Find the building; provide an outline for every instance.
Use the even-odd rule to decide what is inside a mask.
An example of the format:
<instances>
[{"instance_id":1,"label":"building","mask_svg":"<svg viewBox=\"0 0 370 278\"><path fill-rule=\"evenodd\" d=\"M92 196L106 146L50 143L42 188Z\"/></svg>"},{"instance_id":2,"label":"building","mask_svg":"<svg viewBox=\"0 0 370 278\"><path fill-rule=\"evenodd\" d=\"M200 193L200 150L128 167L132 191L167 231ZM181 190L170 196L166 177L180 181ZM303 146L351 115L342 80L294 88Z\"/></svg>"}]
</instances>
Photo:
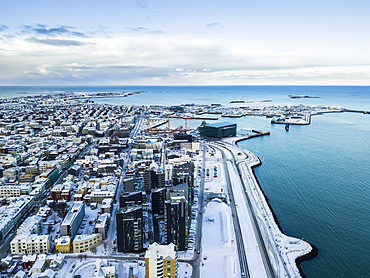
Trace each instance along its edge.
<instances>
[{"instance_id":1,"label":"building","mask_svg":"<svg viewBox=\"0 0 370 278\"><path fill-rule=\"evenodd\" d=\"M178 250L184 251L187 247L188 241L189 219L188 214L188 204L184 196L177 197L171 197L171 199L165 202L165 240L166 244L174 243L177 247L178 245Z\"/></svg>"},{"instance_id":2,"label":"building","mask_svg":"<svg viewBox=\"0 0 370 278\"><path fill-rule=\"evenodd\" d=\"M108 264L108 260L106 259L100 259L95 261L95 268L93 276L93 278L115 278L116 276L116 267Z\"/></svg>"},{"instance_id":3,"label":"building","mask_svg":"<svg viewBox=\"0 0 370 278\"><path fill-rule=\"evenodd\" d=\"M95 190L90 193L91 194L86 194L84 197L84 201L88 202L89 203L102 203L103 200L108 198L112 198L113 199L115 195L115 191L96 189Z\"/></svg>"},{"instance_id":4,"label":"building","mask_svg":"<svg viewBox=\"0 0 370 278\"><path fill-rule=\"evenodd\" d=\"M105 199L102 201L101 210L102 213L109 213L109 215L112 211L113 207L113 200L109 198L107 199Z\"/></svg>"},{"instance_id":5,"label":"building","mask_svg":"<svg viewBox=\"0 0 370 278\"><path fill-rule=\"evenodd\" d=\"M102 243L102 236L99 232L95 234L87 235L88 234L78 235L77 235L73 241L73 252L75 253L79 253L89 251L94 249Z\"/></svg>"},{"instance_id":6,"label":"building","mask_svg":"<svg viewBox=\"0 0 370 278\"><path fill-rule=\"evenodd\" d=\"M164 205L166 198L166 188L159 188L157 189L152 191L152 211L153 215L155 214L160 215L164 215Z\"/></svg>"},{"instance_id":7,"label":"building","mask_svg":"<svg viewBox=\"0 0 370 278\"><path fill-rule=\"evenodd\" d=\"M150 166L150 168L146 168L144 172L144 188L146 192L150 191L153 188L161 187L165 187L165 174L154 161Z\"/></svg>"},{"instance_id":8,"label":"building","mask_svg":"<svg viewBox=\"0 0 370 278\"><path fill-rule=\"evenodd\" d=\"M102 234L102 238L104 239L106 238L109 227L110 219L110 215L109 213L105 213L101 215L98 218L94 228L95 233L98 233Z\"/></svg>"},{"instance_id":9,"label":"building","mask_svg":"<svg viewBox=\"0 0 370 278\"><path fill-rule=\"evenodd\" d=\"M28 217L20 226L17 230L17 234L22 233L41 234L42 232L43 227L42 223L42 217L37 215L33 215L33 216Z\"/></svg>"},{"instance_id":10,"label":"building","mask_svg":"<svg viewBox=\"0 0 370 278\"><path fill-rule=\"evenodd\" d=\"M21 186L20 188L19 184L6 184L4 185L0 185L0 198L5 197L19 197L21 194Z\"/></svg>"},{"instance_id":11,"label":"building","mask_svg":"<svg viewBox=\"0 0 370 278\"><path fill-rule=\"evenodd\" d=\"M73 207L72 208L67 214L62 223L60 227L60 232L61 236L69 236L72 238L74 238L83 219L85 214L85 207L83 202L75 202Z\"/></svg>"},{"instance_id":12,"label":"building","mask_svg":"<svg viewBox=\"0 0 370 278\"><path fill-rule=\"evenodd\" d=\"M143 248L143 242L144 238L143 229L143 213L142 206L138 206L127 209L123 209L116 214L117 228L117 250L120 252L130 252L141 251Z\"/></svg>"},{"instance_id":13,"label":"building","mask_svg":"<svg viewBox=\"0 0 370 278\"><path fill-rule=\"evenodd\" d=\"M48 253L50 250L51 245L50 242L50 236L48 235L39 235L27 233L18 233L13 239L10 244L10 248L11 254L15 255L26 254L41 254Z\"/></svg>"},{"instance_id":14,"label":"building","mask_svg":"<svg viewBox=\"0 0 370 278\"><path fill-rule=\"evenodd\" d=\"M221 122L217 123L201 125L199 128L200 133L208 137L213 137L220 138L232 136L236 136L237 130L237 125L236 123L224 122Z\"/></svg>"},{"instance_id":15,"label":"building","mask_svg":"<svg viewBox=\"0 0 370 278\"><path fill-rule=\"evenodd\" d=\"M177 278L178 276L178 270L177 255L176 246L172 243L168 245L159 245L156 243L150 245L145 254L145 278L160 278L164 277Z\"/></svg>"},{"instance_id":16,"label":"building","mask_svg":"<svg viewBox=\"0 0 370 278\"><path fill-rule=\"evenodd\" d=\"M119 200L120 204L120 208L125 208L129 206L141 205L145 199L146 198L146 194L145 193L140 191L135 191L137 192L126 193L120 196Z\"/></svg>"},{"instance_id":17,"label":"building","mask_svg":"<svg viewBox=\"0 0 370 278\"><path fill-rule=\"evenodd\" d=\"M64 189L64 184L58 184L54 186L50 192L50 195L53 200L61 200L62 198L62 193Z\"/></svg>"},{"instance_id":18,"label":"building","mask_svg":"<svg viewBox=\"0 0 370 278\"><path fill-rule=\"evenodd\" d=\"M72 241L70 237L68 236L62 236L62 237L55 239L55 250L58 252L64 253L69 252L71 251L72 243Z\"/></svg>"},{"instance_id":19,"label":"building","mask_svg":"<svg viewBox=\"0 0 370 278\"><path fill-rule=\"evenodd\" d=\"M22 217L24 217L33 206L35 200L30 196L20 196L22 197L17 197L11 200L9 205L0 206L0 240L6 237L11 230L14 226L18 225Z\"/></svg>"},{"instance_id":20,"label":"building","mask_svg":"<svg viewBox=\"0 0 370 278\"><path fill-rule=\"evenodd\" d=\"M34 273L40 273L44 271L46 267L46 261L42 259L40 259L38 258L34 264L31 269L31 273L33 274Z\"/></svg>"},{"instance_id":21,"label":"building","mask_svg":"<svg viewBox=\"0 0 370 278\"><path fill-rule=\"evenodd\" d=\"M123 181L123 192L134 192L135 190L135 179L132 177L128 178L125 178Z\"/></svg>"},{"instance_id":22,"label":"building","mask_svg":"<svg viewBox=\"0 0 370 278\"><path fill-rule=\"evenodd\" d=\"M53 259L50 260L50 266L49 266L52 270L56 270L56 271L62 268L65 262L65 255L60 253L56 256L54 255Z\"/></svg>"}]
</instances>

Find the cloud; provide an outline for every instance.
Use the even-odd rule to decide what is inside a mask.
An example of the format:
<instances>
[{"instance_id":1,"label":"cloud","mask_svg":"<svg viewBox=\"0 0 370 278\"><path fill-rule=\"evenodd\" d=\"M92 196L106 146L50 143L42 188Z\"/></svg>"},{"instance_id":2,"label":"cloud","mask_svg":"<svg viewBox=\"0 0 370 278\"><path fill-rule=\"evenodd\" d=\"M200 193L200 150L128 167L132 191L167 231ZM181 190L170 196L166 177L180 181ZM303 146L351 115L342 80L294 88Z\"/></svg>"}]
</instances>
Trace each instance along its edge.
<instances>
[{"instance_id":1,"label":"cloud","mask_svg":"<svg viewBox=\"0 0 370 278\"><path fill-rule=\"evenodd\" d=\"M356 61L356 56L340 56L325 52L319 53L294 52L283 49L251 49L250 45L225 42L221 40L161 33L160 39L154 39L150 29L143 27L130 27L134 34L97 32L90 36L82 37L74 36L62 29L54 31L60 27L51 27L39 24L22 27L23 33L12 33L7 30L8 38L3 33L0 37L1 46L0 65L0 84L102 84L131 84L135 85L152 84L181 84L185 85L202 84L282 84L299 83L310 84L334 80L339 84L350 83L350 79L359 84L366 84L370 78L370 60L365 60L362 54ZM65 29L79 33L81 30L65 25ZM49 31L35 32L35 28Z\"/></svg>"},{"instance_id":2,"label":"cloud","mask_svg":"<svg viewBox=\"0 0 370 278\"><path fill-rule=\"evenodd\" d=\"M216 22L213 22L206 24L206 27L209 28L213 28L220 27L220 23Z\"/></svg>"},{"instance_id":3,"label":"cloud","mask_svg":"<svg viewBox=\"0 0 370 278\"><path fill-rule=\"evenodd\" d=\"M154 30L143 27L127 27L126 29L132 32L138 32L152 34L164 34L165 32L161 30Z\"/></svg>"},{"instance_id":4,"label":"cloud","mask_svg":"<svg viewBox=\"0 0 370 278\"><path fill-rule=\"evenodd\" d=\"M8 26L4 25L0 25L0 31L5 31L3 30L8 29Z\"/></svg>"},{"instance_id":5,"label":"cloud","mask_svg":"<svg viewBox=\"0 0 370 278\"><path fill-rule=\"evenodd\" d=\"M59 36L78 37L86 37L88 36L84 33L70 30L75 28L73 27L64 25L56 27L48 28L47 25L39 24L39 23L35 26L25 25L24 28L23 33L26 33L38 35L43 35L53 37Z\"/></svg>"},{"instance_id":6,"label":"cloud","mask_svg":"<svg viewBox=\"0 0 370 278\"><path fill-rule=\"evenodd\" d=\"M137 1L135 2L137 6L141 9L147 9L148 8L147 5L140 1Z\"/></svg>"},{"instance_id":7,"label":"cloud","mask_svg":"<svg viewBox=\"0 0 370 278\"><path fill-rule=\"evenodd\" d=\"M31 77L36 77L41 78L39 77L56 78L61 78L65 77L59 72L51 69L49 65L41 65L30 71L24 71L24 74Z\"/></svg>"},{"instance_id":8,"label":"cloud","mask_svg":"<svg viewBox=\"0 0 370 278\"><path fill-rule=\"evenodd\" d=\"M62 47L75 46L80 46L86 44L84 43L76 40L62 39L48 39L50 38L44 39L39 39L35 37L30 37L32 38L27 38L26 40L33 43L49 45Z\"/></svg>"}]
</instances>

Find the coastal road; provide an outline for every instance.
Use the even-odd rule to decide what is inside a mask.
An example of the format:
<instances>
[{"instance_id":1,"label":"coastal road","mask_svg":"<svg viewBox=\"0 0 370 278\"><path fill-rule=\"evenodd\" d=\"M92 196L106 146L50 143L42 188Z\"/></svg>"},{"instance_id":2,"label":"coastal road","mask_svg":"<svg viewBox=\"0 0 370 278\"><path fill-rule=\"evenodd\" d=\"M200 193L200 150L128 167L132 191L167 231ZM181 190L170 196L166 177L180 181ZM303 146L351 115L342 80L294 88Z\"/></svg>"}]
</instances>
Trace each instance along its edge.
<instances>
[{"instance_id":1,"label":"coastal road","mask_svg":"<svg viewBox=\"0 0 370 278\"><path fill-rule=\"evenodd\" d=\"M245 186L242 179L242 174L237 166L237 160L234 153L236 151L231 149L225 144L217 144L214 145L217 146L223 155L224 164L229 191L230 203L233 215L234 224L239 253L239 257L241 266L241 271L245 273L245 277L275 277L275 275L268 255L265 248L264 241L255 216L253 212L248 194L246 194ZM241 156L244 162L246 158L250 161L255 158L247 156L238 149L237 156Z\"/></svg>"}]
</instances>

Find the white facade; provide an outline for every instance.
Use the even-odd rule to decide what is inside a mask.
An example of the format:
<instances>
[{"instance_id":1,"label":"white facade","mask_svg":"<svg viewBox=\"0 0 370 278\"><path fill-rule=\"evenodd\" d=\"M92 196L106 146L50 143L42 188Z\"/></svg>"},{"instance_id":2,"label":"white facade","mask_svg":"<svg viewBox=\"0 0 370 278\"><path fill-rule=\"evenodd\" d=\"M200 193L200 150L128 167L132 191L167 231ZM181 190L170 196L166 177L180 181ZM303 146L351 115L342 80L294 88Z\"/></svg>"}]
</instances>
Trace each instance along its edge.
<instances>
[{"instance_id":1,"label":"white facade","mask_svg":"<svg viewBox=\"0 0 370 278\"><path fill-rule=\"evenodd\" d=\"M10 244L10 248L11 254L15 255L16 254L44 254L49 252L50 248L50 236L48 235L38 235L26 233L19 233L21 234L17 234Z\"/></svg>"},{"instance_id":2,"label":"white facade","mask_svg":"<svg viewBox=\"0 0 370 278\"><path fill-rule=\"evenodd\" d=\"M160 245L156 243L152 243L148 248L145 255L145 262L146 276L144 277L151 278L174 277L178 277L177 272L178 267L177 264L177 256L176 247L172 242L168 245ZM165 267L164 260L171 264L170 268Z\"/></svg>"}]
</instances>

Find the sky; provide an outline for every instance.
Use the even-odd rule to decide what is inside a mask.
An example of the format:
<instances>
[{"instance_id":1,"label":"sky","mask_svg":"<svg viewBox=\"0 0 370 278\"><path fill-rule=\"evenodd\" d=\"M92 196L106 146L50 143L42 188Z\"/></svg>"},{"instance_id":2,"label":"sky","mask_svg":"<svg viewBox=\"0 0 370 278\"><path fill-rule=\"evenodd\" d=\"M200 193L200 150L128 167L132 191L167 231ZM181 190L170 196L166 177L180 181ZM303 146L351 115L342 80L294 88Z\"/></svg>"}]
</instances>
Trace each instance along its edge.
<instances>
[{"instance_id":1,"label":"sky","mask_svg":"<svg viewBox=\"0 0 370 278\"><path fill-rule=\"evenodd\" d=\"M0 0L0 85L370 85L370 1L364 0L322 0L318 1L266 0L196 0L179 1L155 0L104 0L55 1L51 0Z\"/></svg>"}]
</instances>

